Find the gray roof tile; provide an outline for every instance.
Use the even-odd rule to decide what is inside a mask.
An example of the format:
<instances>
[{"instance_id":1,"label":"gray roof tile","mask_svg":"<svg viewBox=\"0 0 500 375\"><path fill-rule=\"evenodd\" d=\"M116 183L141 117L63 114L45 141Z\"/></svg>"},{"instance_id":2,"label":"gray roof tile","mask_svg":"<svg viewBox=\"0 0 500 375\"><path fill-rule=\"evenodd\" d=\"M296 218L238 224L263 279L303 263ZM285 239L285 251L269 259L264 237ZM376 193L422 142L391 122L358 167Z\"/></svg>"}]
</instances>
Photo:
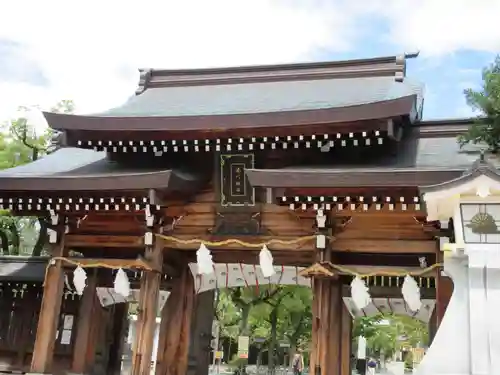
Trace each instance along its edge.
<instances>
[{"instance_id":1,"label":"gray roof tile","mask_svg":"<svg viewBox=\"0 0 500 375\"><path fill-rule=\"evenodd\" d=\"M0 171L0 177L5 177L38 176L64 174L69 173L92 164L105 161L107 153L75 148L62 148L53 153L27 164Z\"/></svg>"},{"instance_id":2,"label":"gray roof tile","mask_svg":"<svg viewBox=\"0 0 500 375\"><path fill-rule=\"evenodd\" d=\"M406 80L402 82L396 82L394 77L363 77L361 78L346 78L286 81L175 87L151 88L140 95L132 97L122 106L95 115L108 117L157 116L198 116L274 112L304 110L323 109L359 105L400 98L416 94L418 99L417 108L421 111L423 100L423 85Z\"/></svg>"}]
</instances>

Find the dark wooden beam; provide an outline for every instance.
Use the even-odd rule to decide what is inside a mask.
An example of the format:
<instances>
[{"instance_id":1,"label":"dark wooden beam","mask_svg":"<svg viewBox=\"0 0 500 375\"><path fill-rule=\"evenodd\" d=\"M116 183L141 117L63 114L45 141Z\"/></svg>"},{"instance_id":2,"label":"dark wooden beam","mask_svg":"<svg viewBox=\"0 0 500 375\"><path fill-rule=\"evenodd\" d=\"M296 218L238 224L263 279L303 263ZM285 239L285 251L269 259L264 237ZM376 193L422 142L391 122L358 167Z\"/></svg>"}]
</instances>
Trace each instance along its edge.
<instances>
[{"instance_id":1,"label":"dark wooden beam","mask_svg":"<svg viewBox=\"0 0 500 375\"><path fill-rule=\"evenodd\" d=\"M351 239L338 239L332 242L331 246L333 251L338 252L344 251L349 252L375 253L379 254L382 253L386 254L388 253L425 254L423 253L435 254L435 250L436 244L434 240L427 241L405 240L373 240Z\"/></svg>"},{"instance_id":2,"label":"dark wooden beam","mask_svg":"<svg viewBox=\"0 0 500 375\"><path fill-rule=\"evenodd\" d=\"M174 238L183 241L193 240L195 238L204 242L223 242L229 240L237 239L252 244L267 243L274 240L287 241L292 241L297 240L297 236L270 236L266 235L258 236L249 235L241 236L224 236L202 235L198 237L190 235L178 235ZM272 251L286 251L290 252L303 251L313 251L315 248L315 238L308 239L289 244L272 243L267 247ZM196 250L200 247L200 242L189 243L187 244L166 238L162 238L164 246L168 248L180 250ZM218 250L230 250L255 251L256 247L249 247L242 245L235 241L230 241L229 243L221 245L213 246Z\"/></svg>"},{"instance_id":3,"label":"dark wooden beam","mask_svg":"<svg viewBox=\"0 0 500 375\"><path fill-rule=\"evenodd\" d=\"M337 252L336 257L337 263L347 265L364 265L381 266L404 267L420 267L420 262L419 258L425 258L426 264L430 266L436 263L436 255L428 253L414 253L410 254L400 253L380 253L375 258L371 252Z\"/></svg>"},{"instance_id":4,"label":"dark wooden beam","mask_svg":"<svg viewBox=\"0 0 500 375\"><path fill-rule=\"evenodd\" d=\"M72 249L96 247L101 248L144 248L144 236L134 236L118 235L114 236L108 235L82 235L70 234L66 236L66 241L67 247Z\"/></svg>"}]
</instances>

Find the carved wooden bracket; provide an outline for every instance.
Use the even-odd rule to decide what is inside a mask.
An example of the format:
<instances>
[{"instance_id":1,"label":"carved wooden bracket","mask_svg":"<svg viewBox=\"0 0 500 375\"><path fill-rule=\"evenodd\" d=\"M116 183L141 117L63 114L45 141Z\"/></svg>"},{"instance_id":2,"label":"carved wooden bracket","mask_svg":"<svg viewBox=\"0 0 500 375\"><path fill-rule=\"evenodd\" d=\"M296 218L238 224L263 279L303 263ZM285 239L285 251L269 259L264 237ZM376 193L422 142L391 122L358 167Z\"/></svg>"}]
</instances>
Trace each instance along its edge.
<instances>
[{"instance_id":1,"label":"carved wooden bracket","mask_svg":"<svg viewBox=\"0 0 500 375\"><path fill-rule=\"evenodd\" d=\"M303 270L298 274L301 276L307 278L315 277L316 278L325 278L336 279L340 276L338 272L333 266L330 262L318 262Z\"/></svg>"}]
</instances>

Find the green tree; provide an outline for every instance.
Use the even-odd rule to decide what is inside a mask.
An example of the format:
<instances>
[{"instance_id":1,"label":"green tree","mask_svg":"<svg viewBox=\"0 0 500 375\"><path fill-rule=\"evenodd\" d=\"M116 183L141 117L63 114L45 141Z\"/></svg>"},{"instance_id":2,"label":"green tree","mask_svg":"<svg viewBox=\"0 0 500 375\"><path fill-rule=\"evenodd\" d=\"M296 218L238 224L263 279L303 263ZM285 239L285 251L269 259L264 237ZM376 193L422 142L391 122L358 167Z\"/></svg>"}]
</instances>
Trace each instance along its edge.
<instances>
[{"instance_id":1,"label":"green tree","mask_svg":"<svg viewBox=\"0 0 500 375\"><path fill-rule=\"evenodd\" d=\"M278 342L282 341L290 343L289 356L293 356L298 346L306 346L310 340L311 330L311 314L312 294L310 288L298 286L268 285L262 285L258 287L234 288L220 291L217 303L217 315L221 328L221 337L227 338L230 343L236 341L239 335L249 335L251 344L256 345L255 338L264 338L265 342L259 342L258 346L260 350L257 362L261 363L262 356L266 351L268 355L268 365L272 370L276 363L275 353L278 352ZM234 360L233 364L243 367L246 361Z\"/></svg>"},{"instance_id":2,"label":"green tree","mask_svg":"<svg viewBox=\"0 0 500 375\"><path fill-rule=\"evenodd\" d=\"M286 305L282 302L293 293L293 289L288 286L276 286L276 293L270 298L266 300L264 305L258 306L254 309L253 319L258 323L267 323L268 330L269 330L267 335L268 339L266 343L268 355L268 368L272 371L274 370L275 366L276 353L278 349L278 328L282 320L281 318L282 312L286 309Z\"/></svg>"},{"instance_id":3,"label":"green tree","mask_svg":"<svg viewBox=\"0 0 500 375\"><path fill-rule=\"evenodd\" d=\"M0 169L7 169L35 161L44 155L50 152L50 146L53 133L50 128L42 129L37 129L29 122L29 109L22 106L19 110L20 116L0 124ZM48 218L42 217L38 218L13 216L8 210L0 211L0 237L2 253L8 255L30 254L35 256L40 255L47 241ZM65 100L58 103L50 111L68 113L73 112L74 106L72 101Z\"/></svg>"},{"instance_id":4,"label":"green tree","mask_svg":"<svg viewBox=\"0 0 500 375\"><path fill-rule=\"evenodd\" d=\"M462 147L468 143L479 144L485 144L490 152L497 153L500 151L500 56L497 56L494 62L483 70L482 75L482 86L480 90L476 91L472 89L468 89L464 91L467 104L480 113L480 115L470 127L467 133L459 137L459 142Z\"/></svg>"},{"instance_id":5,"label":"green tree","mask_svg":"<svg viewBox=\"0 0 500 375\"><path fill-rule=\"evenodd\" d=\"M280 325L279 323L280 336L286 340L290 346L288 356L290 362L290 366L293 357L299 347L303 349L308 348L311 340L312 326L312 289L302 286L289 286L292 292L285 296L282 303L283 307L280 312Z\"/></svg>"},{"instance_id":6,"label":"green tree","mask_svg":"<svg viewBox=\"0 0 500 375\"><path fill-rule=\"evenodd\" d=\"M312 293L310 288L299 286L285 285L275 287L276 292L272 297L261 304L254 306L251 310L249 317L250 334L252 338L261 337L266 339L263 343L259 343L260 352L257 362L261 364L261 357L267 350L268 368L272 372L277 364L277 356L281 349L279 343L282 342L289 344L286 354L289 360L295 353L298 347L306 347L310 341L312 322L311 310L312 300Z\"/></svg>"},{"instance_id":7,"label":"green tree","mask_svg":"<svg viewBox=\"0 0 500 375\"><path fill-rule=\"evenodd\" d=\"M353 327L353 338L355 339L360 336L364 336L367 341L367 348L371 354L382 358L390 358L398 351L407 346L416 347L419 345L427 345L428 341L428 328L425 323L417 319L404 315L383 314L378 316L356 318Z\"/></svg>"},{"instance_id":8,"label":"green tree","mask_svg":"<svg viewBox=\"0 0 500 375\"><path fill-rule=\"evenodd\" d=\"M274 297L279 290L276 286L270 285L255 287L237 287L220 291L216 312L217 318L220 322L221 336L229 338L229 342L236 340L238 336L252 336L252 327L250 323L250 314L253 308L261 304ZM231 360L232 364L237 366L241 370L246 366L247 360L235 358Z\"/></svg>"}]
</instances>

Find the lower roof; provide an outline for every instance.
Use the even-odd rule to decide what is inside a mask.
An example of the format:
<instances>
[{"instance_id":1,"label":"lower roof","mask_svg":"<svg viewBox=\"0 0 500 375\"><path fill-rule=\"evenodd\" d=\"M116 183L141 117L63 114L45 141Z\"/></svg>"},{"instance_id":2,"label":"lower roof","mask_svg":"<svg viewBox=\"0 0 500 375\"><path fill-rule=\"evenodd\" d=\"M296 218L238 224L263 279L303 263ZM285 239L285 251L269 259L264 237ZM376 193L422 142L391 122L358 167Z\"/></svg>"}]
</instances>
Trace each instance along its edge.
<instances>
[{"instance_id":1,"label":"lower roof","mask_svg":"<svg viewBox=\"0 0 500 375\"><path fill-rule=\"evenodd\" d=\"M456 137L446 135L441 137L423 138L418 135L402 141L396 154L377 160L365 160L362 165L338 165L326 167L294 167L279 169L253 169L245 170L250 182L254 186L291 188L358 187L419 187L438 184L458 178L475 163L481 154L481 146L470 145L460 148ZM493 158L490 162L493 167L500 168L500 161Z\"/></svg>"},{"instance_id":2,"label":"lower roof","mask_svg":"<svg viewBox=\"0 0 500 375\"><path fill-rule=\"evenodd\" d=\"M42 282L45 276L47 264L49 259L48 257L38 257L16 256L2 256L0 259L0 281L23 281Z\"/></svg>"},{"instance_id":3,"label":"lower roof","mask_svg":"<svg viewBox=\"0 0 500 375\"><path fill-rule=\"evenodd\" d=\"M439 184L460 177L478 159L481 152L481 146L469 145L461 149L455 136L447 134L440 136L437 132L435 136L428 138L418 134L410 135L399 143L397 153L376 160L368 158L359 165L345 165L333 163L327 167L304 166L279 169L247 169L246 173L252 186L295 188L306 188L327 187L338 188L361 187L419 187ZM189 191L204 177L195 171L185 171L174 168L169 160L154 157L160 163L158 167L144 166L135 167L125 163L118 163L108 158L104 152L73 148L63 148L34 162L22 166L0 171L0 191L9 192L58 192L95 191L101 194L107 191L131 191L155 189L173 191ZM491 158L490 163L493 169L500 167L500 161ZM415 127L413 132L418 133L421 127Z\"/></svg>"},{"instance_id":4,"label":"lower roof","mask_svg":"<svg viewBox=\"0 0 500 375\"><path fill-rule=\"evenodd\" d=\"M106 157L106 153L74 148L63 148L38 160L28 164L0 171L0 190L5 191L91 191L161 189L182 190L188 184L194 182L197 177L182 172L170 169L145 169L131 168L112 161Z\"/></svg>"},{"instance_id":5,"label":"lower roof","mask_svg":"<svg viewBox=\"0 0 500 375\"><path fill-rule=\"evenodd\" d=\"M454 179L461 175L465 169L448 169L444 168L436 169L404 168L357 168L341 169L321 168L308 169L286 168L287 169L273 170L255 169L245 170L250 182L254 186L292 188L319 188L334 187L338 188L349 187L391 187L422 186L431 185Z\"/></svg>"}]
</instances>

